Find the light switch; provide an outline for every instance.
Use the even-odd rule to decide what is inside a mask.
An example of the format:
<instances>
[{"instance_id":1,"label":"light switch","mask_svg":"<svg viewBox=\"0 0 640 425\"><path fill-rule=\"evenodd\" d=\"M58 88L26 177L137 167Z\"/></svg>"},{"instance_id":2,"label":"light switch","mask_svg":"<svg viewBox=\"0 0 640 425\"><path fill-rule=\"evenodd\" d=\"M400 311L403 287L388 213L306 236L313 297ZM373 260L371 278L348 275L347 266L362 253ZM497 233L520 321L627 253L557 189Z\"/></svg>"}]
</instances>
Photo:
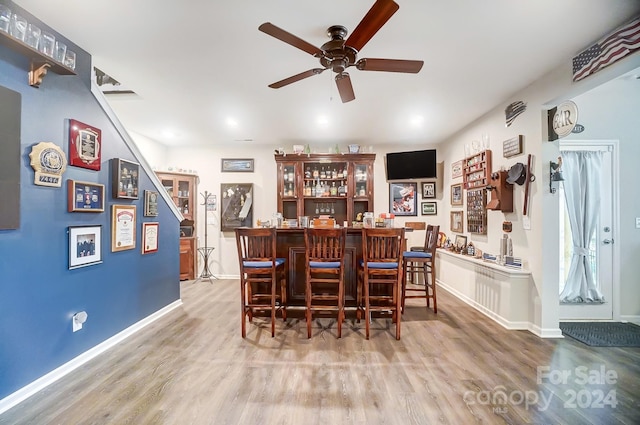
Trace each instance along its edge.
<instances>
[{"instance_id":1,"label":"light switch","mask_svg":"<svg viewBox=\"0 0 640 425\"><path fill-rule=\"evenodd\" d=\"M529 216L525 215L524 217L523 215L523 229L527 230L531 230L531 222Z\"/></svg>"},{"instance_id":2,"label":"light switch","mask_svg":"<svg viewBox=\"0 0 640 425\"><path fill-rule=\"evenodd\" d=\"M640 217L636 217L635 220L635 227L638 229L640 229Z\"/></svg>"}]
</instances>

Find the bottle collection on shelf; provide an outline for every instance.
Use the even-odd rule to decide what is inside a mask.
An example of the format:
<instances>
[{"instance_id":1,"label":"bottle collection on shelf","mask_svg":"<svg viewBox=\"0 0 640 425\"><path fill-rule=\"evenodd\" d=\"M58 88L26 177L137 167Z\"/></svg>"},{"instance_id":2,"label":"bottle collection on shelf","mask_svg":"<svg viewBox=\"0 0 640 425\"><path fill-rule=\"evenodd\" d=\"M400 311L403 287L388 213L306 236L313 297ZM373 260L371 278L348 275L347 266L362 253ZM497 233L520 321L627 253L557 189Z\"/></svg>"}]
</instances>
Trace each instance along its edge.
<instances>
[{"instance_id":1,"label":"bottle collection on shelf","mask_svg":"<svg viewBox=\"0 0 640 425\"><path fill-rule=\"evenodd\" d=\"M305 184L304 182L303 196L308 197L346 197L348 192L347 185L347 180L348 175L346 167L342 165L336 166L332 168L321 166L319 170L316 165L312 170L310 165L306 165L304 176Z\"/></svg>"}]
</instances>

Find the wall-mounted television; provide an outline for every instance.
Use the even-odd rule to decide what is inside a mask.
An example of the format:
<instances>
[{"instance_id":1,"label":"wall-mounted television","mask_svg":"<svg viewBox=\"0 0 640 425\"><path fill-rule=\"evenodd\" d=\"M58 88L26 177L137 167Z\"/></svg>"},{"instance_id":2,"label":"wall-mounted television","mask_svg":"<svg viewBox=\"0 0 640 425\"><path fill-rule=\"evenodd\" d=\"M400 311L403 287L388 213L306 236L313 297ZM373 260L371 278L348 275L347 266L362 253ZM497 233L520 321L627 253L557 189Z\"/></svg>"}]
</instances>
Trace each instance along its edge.
<instances>
[{"instance_id":1,"label":"wall-mounted television","mask_svg":"<svg viewBox=\"0 0 640 425\"><path fill-rule=\"evenodd\" d=\"M423 150L402 152L387 153L385 158L386 176L388 181L399 180L437 178L437 172L436 149Z\"/></svg>"}]
</instances>

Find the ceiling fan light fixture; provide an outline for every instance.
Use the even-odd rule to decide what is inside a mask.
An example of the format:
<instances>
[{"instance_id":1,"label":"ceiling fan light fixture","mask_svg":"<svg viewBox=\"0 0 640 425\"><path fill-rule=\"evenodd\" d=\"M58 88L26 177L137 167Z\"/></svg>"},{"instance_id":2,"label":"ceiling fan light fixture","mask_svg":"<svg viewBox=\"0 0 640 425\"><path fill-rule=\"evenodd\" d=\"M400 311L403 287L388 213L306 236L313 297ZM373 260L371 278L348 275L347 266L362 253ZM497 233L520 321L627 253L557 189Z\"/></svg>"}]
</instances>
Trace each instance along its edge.
<instances>
[{"instance_id":1,"label":"ceiling fan light fixture","mask_svg":"<svg viewBox=\"0 0 640 425\"><path fill-rule=\"evenodd\" d=\"M363 59L357 60L358 53L400 7L392 0L376 0L374 4L345 41L348 32L345 26L337 25L330 26L327 31L330 40L318 48L296 36L268 22L261 24L258 29L268 35L306 52L319 59L320 63L323 67L318 73L315 69L308 70L271 84L268 86L276 89L318 74L326 69L330 69L337 74L335 79L343 104L356 99L349 76L345 71L348 67L355 66L358 70L410 73L418 73L422 67L424 61L387 59Z\"/></svg>"}]
</instances>

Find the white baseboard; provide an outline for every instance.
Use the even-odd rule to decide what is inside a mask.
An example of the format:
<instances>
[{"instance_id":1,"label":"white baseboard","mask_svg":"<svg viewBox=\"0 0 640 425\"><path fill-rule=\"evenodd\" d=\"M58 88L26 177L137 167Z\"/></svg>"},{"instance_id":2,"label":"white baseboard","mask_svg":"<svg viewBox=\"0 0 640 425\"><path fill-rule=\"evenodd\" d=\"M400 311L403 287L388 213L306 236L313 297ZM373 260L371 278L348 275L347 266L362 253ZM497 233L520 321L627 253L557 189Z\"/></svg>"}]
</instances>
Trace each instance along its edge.
<instances>
[{"instance_id":1,"label":"white baseboard","mask_svg":"<svg viewBox=\"0 0 640 425\"><path fill-rule=\"evenodd\" d=\"M562 332L559 328L553 329L543 329L529 322L516 322L510 321L483 306L460 292L438 280L437 282L438 286L450 293L459 299L498 323L505 328L509 330L527 330L539 337L544 338L563 338Z\"/></svg>"},{"instance_id":2,"label":"white baseboard","mask_svg":"<svg viewBox=\"0 0 640 425\"><path fill-rule=\"evenodd\" d=\"M482 313L507 329L512 330L530 330L531 326L530 322L514 322L508 320L496 313L488 309L484 306L460 292L444 283L439 280L437 280L438 287L443 289L455 296L459 299Z\"/></svg>"},{"instance_id":3,"label":"white baseboard","mask_svg":"<svg viewBox=\"0 0 640 425\"><path fill-rule=\"evenodd\" d=\"M556 329L552 328L540 328L539 326L531 324L529 331L542 338L564 338L561 329L557 328Z\"/></svg>"},{"instance_id":4,"label":"white baseboard","mask_svg":"<svg viewBox=\"0 0 640 425\"><path fill-rule=\"evenodd\" d=\"M182 305L182 300L179 299L150 315L83 353L66 363L34 381L19 390L0 400L0 415L36 393L55 382L74 370L127 338L168 313Z\"/></svg>"},{"instance_id":5,"label":"white baseboard","mask_svg":"<svg viewBox=\"0 0 640 425\"><path fill-rule=\"evenodd\" d=\"M640 315L621 315L619 319L623 322L629 322L640 325Z\"/></svg>"}]
</instances>

